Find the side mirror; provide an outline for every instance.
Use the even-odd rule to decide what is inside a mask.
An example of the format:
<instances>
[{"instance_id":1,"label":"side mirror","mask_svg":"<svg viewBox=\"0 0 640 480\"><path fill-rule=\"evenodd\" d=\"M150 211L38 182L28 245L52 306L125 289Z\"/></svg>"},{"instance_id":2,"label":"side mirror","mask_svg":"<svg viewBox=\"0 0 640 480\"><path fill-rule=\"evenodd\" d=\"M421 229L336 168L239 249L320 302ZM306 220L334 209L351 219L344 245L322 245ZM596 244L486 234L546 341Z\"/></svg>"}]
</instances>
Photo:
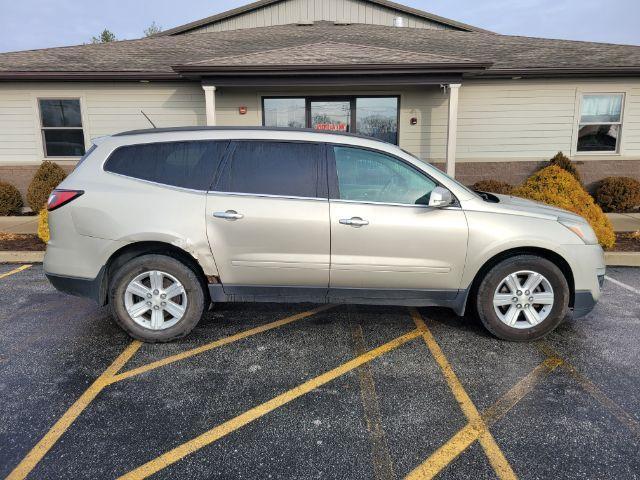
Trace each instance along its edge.
<instances>
[{"instance_id":1,"label":"side mirror","mask_svg":"<svg viewBox=\"0 0 640 480\"><path fill-rule=\"evenodd\" d=\"M431 193L428 206L437 208L442 207L447 207L453 203L453 197L451 192L445 188L441 187L436 187Z\"/></svg>"}]
</instances>

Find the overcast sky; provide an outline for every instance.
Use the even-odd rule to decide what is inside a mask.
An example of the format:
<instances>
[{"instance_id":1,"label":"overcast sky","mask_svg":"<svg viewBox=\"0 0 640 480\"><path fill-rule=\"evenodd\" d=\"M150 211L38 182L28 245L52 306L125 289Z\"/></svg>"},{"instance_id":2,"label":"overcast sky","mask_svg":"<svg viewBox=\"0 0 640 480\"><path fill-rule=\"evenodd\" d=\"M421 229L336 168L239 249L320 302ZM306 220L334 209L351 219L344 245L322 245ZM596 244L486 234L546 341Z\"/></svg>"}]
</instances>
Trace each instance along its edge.
<instances>
[{"instance_id":1,"label":"overcast sky","mask_svg":"<svg viewBox=\"0 0 640 480\"><path fill-rule=\"evenodd\" d=\"M87 42L106 27L114 32L118 39L140 38L144 29L154 21L166 29L224 11L251 2L248 0L0 0L0 52L79 44ZM500 33L553 38L560 38L640 45L640 0L395 0L397 2Z\"/></svg>"}]
</instances>

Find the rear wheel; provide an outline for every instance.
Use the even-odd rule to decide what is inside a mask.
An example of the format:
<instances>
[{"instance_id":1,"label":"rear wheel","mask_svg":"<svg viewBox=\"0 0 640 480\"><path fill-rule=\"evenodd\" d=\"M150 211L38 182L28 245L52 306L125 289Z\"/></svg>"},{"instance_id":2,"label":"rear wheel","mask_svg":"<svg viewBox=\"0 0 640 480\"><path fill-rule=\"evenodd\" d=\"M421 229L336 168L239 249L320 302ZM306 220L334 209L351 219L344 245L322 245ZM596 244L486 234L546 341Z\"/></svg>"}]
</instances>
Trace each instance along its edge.
<instances>
[{"instance_id":1,"label":"rear wheel","mask_svg":"<svg viewBox=\"0 0 640 480\"><path fill-rule=\"evenodd\" d=\"M193 271L178 260L167 256L154 254L137 257L121 267L115 274L109 290L109 300L113 314L118 324L132 337L147 342L167 342L187 335L196 325L201 318L205 307L205 297L201 283Z\"/></svg>"},{"instance_id":2,"label":"rear wheel","mask_svg":"<svg viewBox=\"0 0 640 480\"><path fill-rule=\"evenodd\" d=\"M479 318L490 332L501 339L512 341L528 341L538 339L556 328L563 320L567 312L569 301L569 286L563 273L556 265L544 258L532 255L521 255L506 259L495 266L486 274L479 287L476 299L476 305Z\"/></svg>"}]
</instances>

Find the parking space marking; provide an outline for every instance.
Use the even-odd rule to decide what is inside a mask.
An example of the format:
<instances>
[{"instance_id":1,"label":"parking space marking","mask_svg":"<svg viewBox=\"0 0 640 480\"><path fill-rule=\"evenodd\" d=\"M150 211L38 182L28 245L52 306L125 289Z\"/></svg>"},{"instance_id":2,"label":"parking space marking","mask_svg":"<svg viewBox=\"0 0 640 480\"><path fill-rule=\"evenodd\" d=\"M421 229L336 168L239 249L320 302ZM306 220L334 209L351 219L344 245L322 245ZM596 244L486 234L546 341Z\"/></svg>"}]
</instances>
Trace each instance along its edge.
<instances>
[{"instance_id":1,"label":"parking space marking","mask_svg":"<svg viewBox=\"0 0 640 480\"><path fill-rule=\"evenodd\" d=\"M141 346L141 342L136 340L131 343L74 403L42 438L32 449L7 477L7 480L13 480L24 479L33 469L86 408L107 385L109 385L111 377L134 355Z\"/></svg>"},{"instance_id":2,"label":"parking space marking","mask_svg":"<svg viewBox=\"0 0 640 480\"><path fill-rule=\"evenodd\" d=\"M189 358L214 349L249 337L270 330L307 318L334 307L336 305L324 305L314 309L296 314L276 321L223 338L196 348L191 349L147 364L115 375L110 379L110 383L115 383L170 364L179 361Z\"/></svg>"},{"instance_id":3,"label":"parking space marking","mask_svg":"<svg viewBox=\"0 0 640 480\"><path fill-rule=\"evenodd\" d=\"M461 454L479 438L482 431L481 424L477 422L470 422L458 432L447 442L435 452L422 464L409 474L408 479L433 478ZM507 392L482 414L482 419L488 428L501 418L523 398L561 364L561 360L557 358L548 358L539 365Z\"/></svg>"},{"instance_id":4,"label":"parking space marking","mask_svg":"<svg viewBox=\"0 0 640 480\"><path fill-rule=\"evenodd\" d=\"M389 451L386 436L382 424L382 416L380 410L373 377L368 363L361 366L357 369L360 385L362 399L367 427L371 437L372 447L372 454L375 477L378 480L391 480L396 478L393 469L393 465ZM354 340L356 355L360 356L366 353L366 347L361 324L353 324L352 336Z\"/></svg>"},{"instance_id":5,"label":"parking space marking","mask_svg":"<svg viewBox=\"0 0 640 480\"><path fill-rule=\"evenodd\" d=\"M607 275L605 278L606 280L611 282L623 288L636 294L640 295L640 290L637 289L633 287L615 279Z\"/></svg>"},{"instance_id":6,"label":"parking space marking","mask_svg":"<svg viewBox=\"0 0 640 480\"><path fill-rule=\"evenodd\" d=\"M634 417L612 400L598 387L589 379L581 373L565 359L559 356L557 352L546 342L541 341L536 344L542 353L550 357L560 358L562 362L561 367L573 378L579 383L582 388L604 407L617 419L640 439L640 423Z\"/></svg>"},{"instance_id":7,"label":"parking space marking","mask_svg":"<svg viewBox=\"0 0 640 480\"><path fill-rule=\"evenodd\" d=\"M436 362L440 368L455 398L472 427L479 430L478 439L495 472L500 479L513 479L517 478L508 461L500 449L481 416L454 371L420 314L414 307L410 311L415 324ZM431 478L428 471L422 472L421 465L410 474L411 479L424 478ZM465 440L467 436L461 436L461 440Z\"/></svg>"},{"instance_id":8,"label":"parking space marking","mask_svg":"<svg viewBox=\"0 0 640 480\"><path fill-rule=\"evenodd\" d=\"M5 273L1 274L0 275L0 279L2 279L10 276L25 270L31 267L33 265L27 264L29 265L23 265L15 269Z\"/></svg>"},{"instance_id":9,"label":"parking space marking","mask_svg":"<svg viewBox=\"0 0 640 480\"><path fill-rule=\"evenodd\" d=\"M351 360L261 404L243 413L180 445L124 475L119 479L123 480L140 479L145 478L163 469L246 425L280 407L365 364L421 336L422 332L414 330Z\"/></svg>"}]
</instances>

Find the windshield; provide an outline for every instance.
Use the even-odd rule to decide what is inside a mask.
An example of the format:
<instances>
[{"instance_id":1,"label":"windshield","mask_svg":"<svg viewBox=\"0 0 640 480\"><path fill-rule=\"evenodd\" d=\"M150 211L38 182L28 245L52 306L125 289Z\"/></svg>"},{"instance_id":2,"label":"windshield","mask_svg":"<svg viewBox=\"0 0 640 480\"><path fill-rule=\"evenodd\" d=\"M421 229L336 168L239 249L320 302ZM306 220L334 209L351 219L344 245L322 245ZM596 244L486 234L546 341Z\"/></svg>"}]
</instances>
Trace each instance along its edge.
<instances>
[{"instance_id":1,"label":"windshield","mask_svg":"<svg viewBox=\"0 0 640 480\"><path fill-rule=\"evenodd\" d=\"M447 175L450 181L451 181L464 190L472 195L477 198L483 198L479 194L463 184L454 178ZM408 155L422 163L430 167L437 168L426 161L421 159L410 152L406 151L405 149L401 149L404 153ZM445 175L447 173L441 172Z\"/></svg>"}]
</instances>

